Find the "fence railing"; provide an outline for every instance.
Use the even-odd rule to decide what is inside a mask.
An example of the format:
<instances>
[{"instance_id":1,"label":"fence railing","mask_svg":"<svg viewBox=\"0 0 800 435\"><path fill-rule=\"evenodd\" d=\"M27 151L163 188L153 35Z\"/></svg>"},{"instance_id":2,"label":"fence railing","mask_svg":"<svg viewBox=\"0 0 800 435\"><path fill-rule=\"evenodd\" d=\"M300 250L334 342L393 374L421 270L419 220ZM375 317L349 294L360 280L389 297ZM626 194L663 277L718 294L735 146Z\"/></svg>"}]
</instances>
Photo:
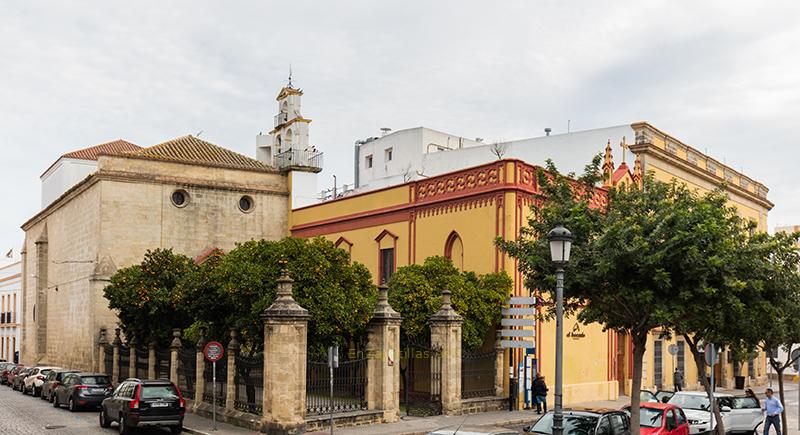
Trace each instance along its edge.
<instances>
[{"instance_id":1,"label":"fence railing","mask_svg":"<svg viewBox=\"0 0 800 435\"><path fill-rule=\"evenodd\" d=\"M236 363L236 399L234 405L235 408L241 411L259 415L263 414L263 382L264 360L263 354L258 354L252 357L248 357L236 356L235 365Z\"/></svg>"},{"instance_id":2,"label":"fence railing","mask_svg":"<svg viewBox=\"0 0 800 435\"><path fill-rule=\"evenodd\" d=\"M468 398L487 397L495 395L495 364L497 356L495 351L481 353L463 353L461 364L461 397L465 399Z\"/></svg>"},{"instance_id":3,"label":"fence railing","mask_svg":"<svg viewBox=\"0 0 800 435\"><path fill-rule=\"evenodd\" d=\"M334 369L334 387L332 404L330 394L330 371L327 361L307 361L306 406L308 415L318 415L332 412L336 413L363 410L367 409L366 392L367 358L340 362L338 368Z\"/></svg>"},{"instance_id":4,"label":"fence railing","mask_svg":"<svg viewBox=\"0 0 800 435\"><path fill-rule=\"evenodd\" d=\"M141 379L148 379L149 361L149 350L146 348L137 348L136 351L136 360L135 364L136 372L133 376Z\"/></svg>"},{"instance_id":5,"label":"fence railing","mask_svg":"<svg viewBox=\"0 0 800 435\"><path fill-rule=\"evenodd\" d=\"M119 353L120 357L119 368L119 382L131 377L130 372L130 348L126 346L121 346Z\"/></svg>"},{"instance_id":6,"label":"fence railing","mask_svg":"<svg viewBox=\"0 0 800 435\"><path fill-rule=\"evenodd\" d=\"M227 364L225 358L216 363L216 402L218 406L224 406L226 401L227 375ZM203 401L207 403L214 403L213 396L214 375L213 364L209 362L206 362L205 369L203 374L205 383L203 394Z\"/></svg>"},{"instance_id":7,"label":"fence railing","mask_svg":"<svg viewBox=\"0 0 800 435\"><path fill-rule=\"evenodd\" d=\"M170 377L171 351L168 347L163 349L156 349L156 364L155 368L156 374L156 378L167 379L171 378Z\"/></svg>"},{"instance_id":8,"label":"fence railing","mask_svg":"<svg viewBox=\"0 0 800 435\"><path fill-rule=\"evenodd\" d=\"M177 371L178 377L178 385L184 397L194 397L196 380L196 358L197 352L194 348L189 349L181 348L178 352L178 367Z\"/></svg>"},{"instance_id":9,"label":"fence railing","mask_svg":"<svg viewBox=\"0 0 800 435\"><path fill-rule=\"evenodd\" d=\"M113 374L114 351L114 347L107 343L104 347L104 351L103 372L110 376Z\"/></svg>"},{"instance_id":10,"label":"fence railing","mask_svg":"<svg viewBox=\"0 0 800 435\"><path fill-rule=\"evenodd\" d=\"M323 164L323 153L317 151L293 149L289 149L275 155L275 165L281 169L289 167L306 167L310 168L321 169Z\"/></svg>"}]
</instances>

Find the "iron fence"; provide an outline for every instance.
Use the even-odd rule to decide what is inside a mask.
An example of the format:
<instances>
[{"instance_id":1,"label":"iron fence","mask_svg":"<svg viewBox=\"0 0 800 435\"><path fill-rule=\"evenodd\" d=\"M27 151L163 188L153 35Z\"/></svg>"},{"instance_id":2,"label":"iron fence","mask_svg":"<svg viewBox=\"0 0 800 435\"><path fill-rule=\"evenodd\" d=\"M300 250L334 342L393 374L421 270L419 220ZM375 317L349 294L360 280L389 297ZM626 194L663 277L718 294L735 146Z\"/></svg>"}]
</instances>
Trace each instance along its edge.
<instances>
[{"instance_id":1,"label":"iron fence","mask_svg":"<svg viewBox=\"0 0 800 435\"><path fill-rule=\"evenodd\" d=\"M140 379L148 379L149 361L149 351L146 347L142 349L136 349L136 360L135 364L136 372L133 376Z\"/></svg>"},{"instance_id":2,"label":"iron fence","mask_svg":"<svg viewBox=\"0 0 800 435\"><path fill-rule=\"evenodd\" d=\"M496 353L492 351L484 353L463 353L461 361L461 399L471 398L495 396L495 373Z\"/></svg>"},{"instance_id":3,"label":"iron fence","mask_svg":"<svg viewBox=\"0 0 800 435\"><path fill-rule=\"evenodd\" d=\"M401 382L401 396L406 414L414 416L425 416L438 415L442 413L441 396L442 368L442 350L437 347L430 347L424 344L408 343L401 354L400 368Z\"/></svg>"},{"instance_id":4,"label":"iron fence","mask_svg":"<svg viewBox=\"0 0 800 435\"><path fill-rule=\"evenodd\" d=\"M113 372L114 346L106 344L104 347L104 355L103 368L101 371L109 376L112 376Z\"/></svg>"},{"instance_id":5,"label":"iron fence","mask_svg":"<svg viewBox=\"0 0 800 435\"><path fill-rule=\"evenodd\" d=\"M125 346L121 346L119 353L120 357L119 368L119 377L118 381L121 382L126 379L130 377L130 349Z\"/></svg>"},{"instance_id":6,"label":"iron fence","mask_svg":"<svg viewBox=\"0 0 800 435\"><path fill-rule=\"evenodd\" d=\"M263 414L263 375L264 359L263 354L258 354L252 357L236 356L236 399L234 404L235 408L241 411L259 415Z\"/></svg>"},{"instance_id":7,"label":"iron fence","mask_svg":"<svg viewBox=\"0 0 800 435\"><path fill-rule=\"evenodd\" d=\"M166 379L170 379L171 354L171 350L168 348L163 349L156 349L156 365L155 370L156 378Z\"/></svg>"},{"instance_id":8,"label":"iron fence","mask_svg":"<svg viewBox=\"0 0 800 435\"><path fill-rule=\"evenodd\" d=\"M339 362L339 367L333 370L334 385L333 390L333 400L331 400L330 381L330 369L327 361L307 361L307 397L306 402L307 414L312 415L326 414L332 412L336 413L365 410L367 406L366 399L366 386L367 358Z\"/></svg>"},{"instance_id":9,"label":"iron fence","mask_svg":"<svg viewBox=\"0 0 800 435\"><path fill-rule=\"evenodd\" d=\"M216 363L216 402L218 406L224 406L226 401L227 362L225 358ZM206 361L203 375L205 381L205 385L203 393L203 401L209 403L214 403L213 396L214 375L213 370L213 363Z\"/></svg>"},{"instance_id":10,"label":"iron fence","mask_svg":"<svg viewBox=\"0 0 800 435\"><path fill-rule=\"evenodd\" d=\"M196 351L193 349L183 349L183 348L178 351L178 385L184 397L194 398L196 381Z\"/></svg>"}]
</instances>

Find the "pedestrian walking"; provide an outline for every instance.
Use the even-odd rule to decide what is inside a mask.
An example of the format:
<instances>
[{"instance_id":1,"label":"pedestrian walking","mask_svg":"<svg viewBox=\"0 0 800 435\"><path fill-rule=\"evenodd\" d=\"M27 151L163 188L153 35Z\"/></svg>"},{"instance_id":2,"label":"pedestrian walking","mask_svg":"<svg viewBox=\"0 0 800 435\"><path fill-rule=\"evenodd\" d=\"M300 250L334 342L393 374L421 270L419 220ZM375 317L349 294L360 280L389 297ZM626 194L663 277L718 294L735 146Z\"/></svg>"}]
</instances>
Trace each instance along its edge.
<instances>
[{"instance_id":1,"label":"pedestrian walking","mask_svg":"<svg viewBox=\"0 0 800 435\"><path fill-rule=\"evenodd\" d=\"M676 368L673 374L673 378L674 390L676 392L682 391L682 386L684 379L683 373L678 369Z\"/></svg>"},{"instance_id":2,"label":"pedestrian walking","mask_svg":"<svg viewBox=\"0 0 800 435\"><path fill-rule=\"evenodd\" d=\"M547 397L548 389L545 382L545 378L538 373L537 373L532 386L536 404L537 414L541 414L543 412L547 413Z\"/></svg>"},{"instance_id":3,"label":"pedestrian walking","mask_svg":"<svg viewBox=\"0 0 800 435\"><path fill-rule=\"evenodd\" d=\"M751 398L755 400L759 407L761 406L760 400L757 396L752 389L749 388L745 390L745 396L749 398Z\"/></svg>"},{"instance_id":4,"label":"pedestrian walking","mask_svg":"<svg viewBox=\"0 0 800 435\"><path fill-rule=\"evenodd\" d=\"M762 407L762 411L766 412L766 418L764 424L764 435L769 435L770 431L770 426L774 426L777 435L781 435L781 415L784 409L784 407L778 399L774 397L774 391L769 387L766 391L766 398L763 406Z\"/></svg>"}]
</instances>

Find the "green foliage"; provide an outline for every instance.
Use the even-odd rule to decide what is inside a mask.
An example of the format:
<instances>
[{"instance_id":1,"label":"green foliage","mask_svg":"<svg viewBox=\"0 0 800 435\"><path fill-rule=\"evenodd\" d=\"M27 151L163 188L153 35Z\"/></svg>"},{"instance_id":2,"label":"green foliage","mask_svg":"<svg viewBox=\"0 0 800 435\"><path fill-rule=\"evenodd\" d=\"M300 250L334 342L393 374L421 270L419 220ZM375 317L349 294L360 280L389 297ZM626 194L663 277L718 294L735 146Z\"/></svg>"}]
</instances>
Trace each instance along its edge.
<instances>
[{"instance_id":1,"label":"green foliage","mask_svg":"<svg viewBox=\"0 0 800 435\"><path fill-rule=\"evenodd\" d=\"M209 280L215 282L216 292L208 305L201 305L196 312L198 320L206 322L213 331L223 332L232 327L240 331L244 351L257 352L263 349L263 322L260 315L274 302L277 283L282 269L287 269L294 282L293 291L295 300L309 311L309 345L311 354L321 354L328 345L339 345L345 347L348 343L361 341L378 295L365 266L350 261L349 253L335 247L333 243L322 238L310 240L290 237L279 241L255 240L239 244L216 265Z\"/></svg>"},{"instance_id":2,"label":"green foliage","mask_svg":"<svg viewBox=\"0 0 800 435\"><path fill-rule=\"evenodd\" d=\"M737 257L746 246L745 225L728 204L723 188L701 195L677 181L666 183L655 181L651 173L645 177L641 186L610 188L608 192L608 206L601 210L590 207L594 186L600 178L599 155L586 168L585 174L575 182L559 174L551 161L547 172L539 172L541 195L527 226L516 241L498 241L500 247L518 260L528 288L537 289L554 299L555 282L546 234L560 222L573 233L572 255L566 271L564 294L567 312L576 312L580 321L586 323L597 322L610 329L631 334L634 344L633 390L639 389L644 348L650 331L658 327L684 334L695 334L704 339L731 342L724 332L742 311L745 296ZM638 429L638 395L632 397L634 431ZM551 317L555 309L552 305L548 313Z\"/></svg>"},{"instance_id":3,"label":"green foliage","mask_svg":"<svg viewBox=\"0 0 800 435\"><path fill-rule=\"evenodd\" d=\"M198 265L186 256L173 254L171 250L148 251L142 264L117 271L104 293L111 308L118 311L121 327L127 336L134 336L142 344L156 339L162 346L170 343L172 328L183 328L185 345L199 339L199 327L207 328L206 338L228 343L230 328L239 329L242 352L253 355L263 349L263 322L261 315L274 301L278 277L285 268L294 280L293 293L297 302L309 311L309 352L313 355L322 354L328 345L346 346L362 341L376 301L377 293L368 270L361 264L351 263L349 253L335 247L333 243L322 238L312 239L286 238L279 241L254 240L240 244L226 255L219 251L214 252Z\"/></svg>"},{"instance_id":4,"label":"green foliage","mask_svg":"<svg viewBox=\"0 0 800 435\"><path fill-rule=\"evenodd\" d=\"M133 338L141 345L155 341L161 345L168 345L171 340L172 328L184 328L192 323L187 308L177 290L179 281L188 273L196 268L192 260L183 255L173 253L171 249L157 249L153 251L147 251L141 264L121 269L111 278L111 282L104 290L104 297L109 300L109 307L119 313L120 325L126 337Z\"/></svg>"},{"instance_id":5,"label":"green foliage","mask_svg":"<svg viewBox=\"0 0 800 435\"><path fill-rule=\"evenodd\" d=\"M427 258L422 265L411 265L399 268L393 275L388 284L390 305L402 315L401 336L404 342L428 343L430 335L429 317L441 308L443 291L448 290L452 293L452 306L464 319L462 330L462 344L466 351L479 348L488 334L499 321L503 303L512 288L512 280L504 273L497 273L482 275L458 270L449 259L439 256Z\"/></svg>"}]
</instances>

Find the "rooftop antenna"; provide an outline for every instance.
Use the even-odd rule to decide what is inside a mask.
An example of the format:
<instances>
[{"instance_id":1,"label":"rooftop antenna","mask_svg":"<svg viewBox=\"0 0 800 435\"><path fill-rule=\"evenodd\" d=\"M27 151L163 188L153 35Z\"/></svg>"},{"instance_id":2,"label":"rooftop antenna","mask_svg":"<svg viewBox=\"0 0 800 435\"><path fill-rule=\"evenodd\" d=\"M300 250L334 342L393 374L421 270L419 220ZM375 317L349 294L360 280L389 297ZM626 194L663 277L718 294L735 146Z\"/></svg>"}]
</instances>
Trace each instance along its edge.
<instances>
[{"instance_id":1,"label":"rooftop antenna","mask_svg":"<svg viewBox=\"0 0 800 435\"><path fill-rule=\"evenodd\" d=\"M544 129L545 134L547 135L545 136L550 136L550 134L552 130L552 129L548 127Z\"/></svg>"},{"instance_id":2,"label":"rooftop antenna","mask_svg":"<svg viewBox=\"0 0 800 435\"><path fill-rule=\"evenodd\" d=\"M379 129L382 132L381 137L386 136L390 131L391 133L392 129L387 127L383 127Z\"/></svg>"},{"instance_id":3,"label":"rooftop antenna","mask_svg":"<svg viewBox=\"0 0 800 435\"><path fill-rule=\"evenodd\" d=\"M200 138L199 137L203 134L202 133L205 131L201 130L200 131L196 133L196 137Z\"/></svg>"}]
</instances>

